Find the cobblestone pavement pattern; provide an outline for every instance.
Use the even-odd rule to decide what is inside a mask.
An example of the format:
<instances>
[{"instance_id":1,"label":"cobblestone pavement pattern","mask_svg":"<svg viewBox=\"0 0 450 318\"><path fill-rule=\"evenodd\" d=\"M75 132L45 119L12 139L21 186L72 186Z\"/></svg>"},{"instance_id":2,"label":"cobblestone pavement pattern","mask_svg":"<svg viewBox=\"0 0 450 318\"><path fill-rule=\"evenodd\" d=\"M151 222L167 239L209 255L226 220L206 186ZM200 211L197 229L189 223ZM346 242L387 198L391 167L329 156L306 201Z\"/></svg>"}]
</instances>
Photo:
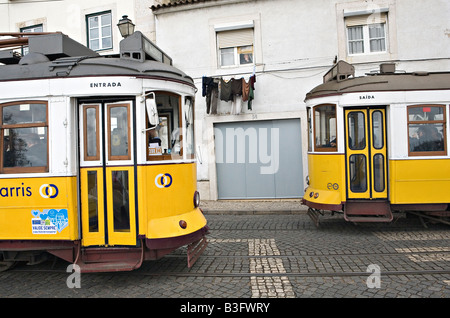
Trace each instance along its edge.
<instances>
[{"instance_id":1,"label":"cobblestone pavement pattern","mask_svg":"<svg viewBox=\"0 0 450 318\"><path fill-rule=\"evenodd\" d=\"M160 260L145 262L141 268L132 272L81 274L79 288L68 288L67 281L71 272L65 272L68 264L61 260L50 260L42 264L31 266L19 264L12 270L0 273L0 297L110 297L191 298L349 298L357 297L366 298L378 297L383 298L399 297L450 298L450 226L441 224L433 224L425 228L417 218L401 216L392 224L354 224L345 222L341 216L324 216L318 229L305 213L272 202L269 208L259 214L256 207L248 208L249 213L222 214L223 210L207 207L205 212L211 229L208 247L192 268L187 268L185 247Z\"/></svg>"}]
</instances>

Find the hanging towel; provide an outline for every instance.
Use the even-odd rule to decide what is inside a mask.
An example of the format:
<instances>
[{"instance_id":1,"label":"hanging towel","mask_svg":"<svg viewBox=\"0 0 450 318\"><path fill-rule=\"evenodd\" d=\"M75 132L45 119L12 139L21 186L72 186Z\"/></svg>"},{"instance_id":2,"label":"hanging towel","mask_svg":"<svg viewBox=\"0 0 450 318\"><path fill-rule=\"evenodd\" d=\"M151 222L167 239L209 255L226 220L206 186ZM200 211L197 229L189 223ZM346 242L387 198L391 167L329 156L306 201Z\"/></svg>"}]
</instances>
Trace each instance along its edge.
<instances>
[{"instance_id":1,"label":"hanging towel","mask_svg":"<svg viewBox=\"0 0 450 318\"><path fill-rule=\"evenodd\" d=\"M249 94L250 88L250 82L246 82L244 78L241 79L242 83L242 100L243 102L248 101Z\"/></svg>"},{"instance_id":2,"label":"hanging towel","mask_svg":"<svg viewBox=\"0 0 450 318\"><path fill-rule=\"evenodd\" d=\"M214 86L211 93L210 114L217 114L217 110L218 94L218 85L216 84L215 88Z\"/></svg>"}]
</instances>

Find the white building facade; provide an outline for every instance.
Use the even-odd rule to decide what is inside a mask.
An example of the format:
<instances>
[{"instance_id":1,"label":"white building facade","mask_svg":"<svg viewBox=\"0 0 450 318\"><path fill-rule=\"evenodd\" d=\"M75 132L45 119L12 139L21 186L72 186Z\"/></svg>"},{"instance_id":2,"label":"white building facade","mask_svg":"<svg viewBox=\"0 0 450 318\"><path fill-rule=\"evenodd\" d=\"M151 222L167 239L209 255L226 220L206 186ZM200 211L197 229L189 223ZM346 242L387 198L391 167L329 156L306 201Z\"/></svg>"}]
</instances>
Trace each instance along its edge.
<instances>
[{"instance_id":1,"label":"white building facade","mask_svg":"<svg viewBox=\"0 0 450 318\"><path fill-rule=\"evenodd\" d=\"M196 103L196 121L199 188L204 199L298 198L303 195L304 180L307 173L307 131L304 99L307 92L323 81L323 76L338 59L355 65L356 77L379 69L379 63L394 62L398 71L450 71L450 2L446 0L379 0L365 1L343 0L284 0L272 1L250 0L217 0L213 1L168 1L151 7L155 18L157 44L173 58L175 64L193 77L198 88ZM242 78L247 82L254 75L256 79L251 109L236 95L233 100L222 99L221 93L224 82ZM220 83L216 112L213 97L205 96L202 84L206 78ZM246 54L251 55L252 61L248 63L241 58Z\"/></svg>"},{"instance_id":2,"label":"white building facade","mask_svg":"<svg viewBox=\"0 0 450 318\"><path fill-rule=\"evenodd\" d=\"M123 15L128 15L138 29L173 59L173 65L192 77L197 87L195 121L198 186L202 199L278 199L302 197L307 169L307 120L304 100L307 92L322 82L324 74L340 59L355 65L356 77L378 69L381 63L394 62L398 71L450 71L450 2L446 0L193 0L133 0L121 1L101 0L93 2L85 0L35 1L8 0L0 5L0 32L59 31L103 54L118 54L121 37L116 26Z\"/></svg>"},{"instance_id":3,"label":"white building facade","mask_svg":"<svg viewBox=\"0 0 450 318\"><path fill-rule=\"evenodd\" d=\"M124 14L136 24L136 30L140 31L151 40L155 39L153 17L149 8L154 2L153 0L121 0L98 0L94 1L86 0L51 0L47 1L31 0L26 1L16 0L8 0L0 2L0 32L60 32L102 54L113 54L119 52L119 43L122 39L117 24Z\"/></svg>"}]
</instances>

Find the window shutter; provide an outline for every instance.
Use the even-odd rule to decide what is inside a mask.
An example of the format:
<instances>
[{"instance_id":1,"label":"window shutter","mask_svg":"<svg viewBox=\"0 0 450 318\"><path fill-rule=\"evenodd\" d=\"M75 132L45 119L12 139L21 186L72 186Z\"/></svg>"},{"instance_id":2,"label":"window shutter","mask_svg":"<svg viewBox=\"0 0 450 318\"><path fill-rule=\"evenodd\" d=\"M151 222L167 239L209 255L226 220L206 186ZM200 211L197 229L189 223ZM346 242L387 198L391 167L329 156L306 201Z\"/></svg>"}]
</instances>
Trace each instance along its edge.
<instances>
[{"instance_id":1,"label":"window shutter","mask_svg":"<svg viewBox=\"0 0 450 318\"><path fill-rule=\"evenodd\" d=\"M242 29L226 31L218 32L217 35L217 41L219 49L232 47L236 47L253 45L253 31L252 27L247 29Z\"/></svg>"},{"instance_id":2,"label":"window shutter","mask_svg":"<svg viewBox=\"0 0 450 318\"><path fill-rule=\"evenodd\" d=\"M384 12L376 14L364 15L350 16L345 18L345 23L347 27L362 25L381 23L386 23L387 18L387 14Z\"/></svg>"}]
</instances>

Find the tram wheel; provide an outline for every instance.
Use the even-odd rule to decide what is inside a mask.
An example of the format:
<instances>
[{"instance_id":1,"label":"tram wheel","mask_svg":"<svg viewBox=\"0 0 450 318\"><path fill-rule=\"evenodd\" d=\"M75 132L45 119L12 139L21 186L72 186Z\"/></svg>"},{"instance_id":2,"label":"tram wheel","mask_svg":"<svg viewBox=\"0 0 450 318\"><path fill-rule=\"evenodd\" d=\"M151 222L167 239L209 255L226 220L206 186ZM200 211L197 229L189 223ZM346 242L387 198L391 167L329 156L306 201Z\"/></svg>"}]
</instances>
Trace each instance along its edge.
<instances>
[{"instance_id":1,"label":"tram wheel","mask_svg":"<svg viewBox=\"0 0 450 318\"><path fill-rule=\"evenodd\" d=\"M16 263L15 261L0 261L0 272L6 271L7 270L13 267Z\"/></svg>"}]
</instances>

